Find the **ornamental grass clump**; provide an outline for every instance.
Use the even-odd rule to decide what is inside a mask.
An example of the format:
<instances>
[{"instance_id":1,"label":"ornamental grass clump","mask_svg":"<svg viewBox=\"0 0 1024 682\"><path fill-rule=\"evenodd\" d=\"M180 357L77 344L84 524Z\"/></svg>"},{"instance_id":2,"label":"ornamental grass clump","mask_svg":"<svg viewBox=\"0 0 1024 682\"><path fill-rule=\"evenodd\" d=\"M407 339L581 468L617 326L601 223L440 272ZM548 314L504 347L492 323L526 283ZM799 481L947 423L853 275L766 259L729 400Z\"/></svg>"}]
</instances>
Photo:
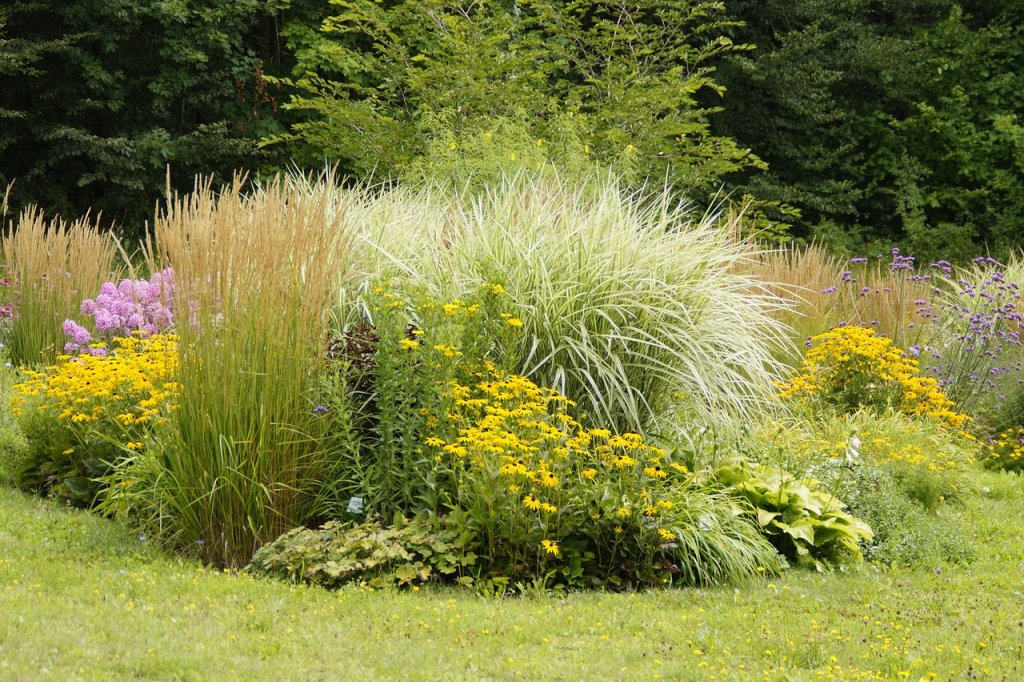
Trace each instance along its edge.
<instances>
[{"instance_id":1,"label":"ornamental grass clump","mask_svg":"<svg viewBox=\"0 0 1024 682\"><path fill-rule=\"evenodd\" d=\"M102 231L87 216L70 224L59 218L47 220L38 208L28 208L19 215L18 219L7 224L0 246L8 280L12 319L7 323L6 346L12 363L18 365L51 364L64 347L63 321L78 312L83 295L98 290L103 283L118 273L118 244L111 234Z\"/></svg>"},{"instance_id":2,"label":"ornamental grass clump","mask_svg":"<svg viewBox=\"0 0 1024 682\"><path fill-rule=\"evenodd\" d=\"M163 334L144 338L136 337L116 338L109 344L97 342L93 349L105 351L98 355L59 356L56 363L42 371L27 371L25 380L15 385L10 407L25 434L28 445L18 476L19 486L53 494L81 507L95 504L101 486L95 479L105 476L119 460L142 448L154 428L164 422L175 404L179 389L177 384L178 358L176 336Z\"/></svg>"},{"instance_id":3,"label":"ornamental grass clump","mask_svg":"<svg viewBox=\"0 0 1024 682\"><path fill-rule=\"evenodd\" d=\"M150 250L153 271L173 267L180 350L180 408L173 413L169 433L157 444L159 465L151 483L152 503L181 543L200 546L203 559L222 565L244 565L257 547L307 520L326 464L320 421L312 409L323 361L330 305L344 272L347 233L343 206L328 207L325 191L318 194L300 191L277 180L243 194L241 178L233 187L217 195L206 182L187 195L172 197L165 211L156 218Z\"/></svg>"},{"instance_id":4,"label":"ornamental grass clump","mask_svg":"<svg viewBox=\"0 0 1024 682\"><path fill-rule=\"evenodd\" d=\"M748 414L758 406L781 369L773 355L788 335L772 315L781 303L735 266L752 255L751 248L730 238L730 226L720 224L712 214L696 219L670 192L628 194L611 179L575 186L540 176L519 176L485 192L462 196L434 188L395 190L360 208L362 229L356 261L364 271L383 272L426 286L444 296L457 296L484 280L501 280L525 325L506 367L573 398L578 404L576 411L617 429L643 432L663 417L683 412L705 418L723 413Z\"/></svg>"},{"instance_id":5,"label":"ornamental grass clump","mask_svg":"<svg viewBox=\"0 0 1024 682\"><path fill-rule=\"evenodd\" d=\"M954 429L963 427L971 418L955 411L953 402L945 396L935 378L921 375L919 362L892 344L891 339L877 335L873 329L853 326L841 326L814 337L798 374L780 386L782 399L804 398L832 407L843 413L853 412L863 407L879 410L890 408L910 414L929 416L941 420Z\"/></svg>"}]
</instances>

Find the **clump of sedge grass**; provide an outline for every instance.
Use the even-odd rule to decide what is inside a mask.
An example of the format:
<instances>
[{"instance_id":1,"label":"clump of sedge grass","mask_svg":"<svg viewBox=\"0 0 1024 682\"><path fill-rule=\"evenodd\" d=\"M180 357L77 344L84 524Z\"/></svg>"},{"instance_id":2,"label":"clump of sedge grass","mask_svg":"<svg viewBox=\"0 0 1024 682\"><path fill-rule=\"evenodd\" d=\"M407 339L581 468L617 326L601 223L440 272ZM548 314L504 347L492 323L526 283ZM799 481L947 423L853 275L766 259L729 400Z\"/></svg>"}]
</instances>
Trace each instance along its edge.
<instances>
[{"instance_id":1,"label":"clump of sedge grass","mask_svg":"<svg viewBox=\"0 0 1024 682\"><path fill-rule=\"evenodd\" d=\"M246 564L255 548L306 520L325 458L310 400L323 360L330 305L339 282L346 245L343 211L328 206L327 191L309 192L276 180L244 195L240 178L232 189L217 196L206 183L187 196L172 196L165 213L156 218L150 254L162 267L173 267L180 342L180 407L172 414L172 437L162 444L162 470L155 485L159 505L182 541L199 545L204 559L220 564Z\"/></svg>"}]
</instances>

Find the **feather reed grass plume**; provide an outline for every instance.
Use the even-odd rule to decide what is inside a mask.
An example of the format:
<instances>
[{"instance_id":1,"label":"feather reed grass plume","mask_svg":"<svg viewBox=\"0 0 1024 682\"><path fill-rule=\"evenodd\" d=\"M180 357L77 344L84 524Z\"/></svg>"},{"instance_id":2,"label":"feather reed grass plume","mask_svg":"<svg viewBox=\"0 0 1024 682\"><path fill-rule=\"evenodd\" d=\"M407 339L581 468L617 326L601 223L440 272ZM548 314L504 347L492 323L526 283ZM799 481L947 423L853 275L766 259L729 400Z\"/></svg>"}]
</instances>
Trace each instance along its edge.
<instances>
[{"instance_id":1,"label":"feather reed grass plume","mask_svg":"<svg viewBox=\"0 0 1024 682\"><path fill-rule=\"evenodd\" d=\"M57 354L62 353L65 341L61 325L65 319L79 315L82 299L95 296L104 282L117 277L125 265L118 259L119 247L117 241L110 233L103 231L87 216L70 224L59 218L47 220L40 209L31 206L6 225L0 246L12 297L13 316L7 335L7 345L12 363L22 365L52 362Z\"/></svg>"},{"instance_id":2,"label":"feather reed grass plume","mask_svg":"<svg viewBox=\"0 0 1024 682\"><path fill-rule=\"evenodd\" d=\"M227 565L245 564L259 545L304 522L325 458L310 402L322 362L332 301L345 268L347 236L344 205L328 201L332 179L327 177L317 191L278 179L243 195L241 177L230 190L217 195L206 182L189 195L171 197L165 212L157 217L149 249L152 266L173 267L181 362L181 404L172 417L174 436L163 457L165 471L159 486L164 510L172 516L183 540L200 545L205 559Z\"/></svg>"}]
</instances>

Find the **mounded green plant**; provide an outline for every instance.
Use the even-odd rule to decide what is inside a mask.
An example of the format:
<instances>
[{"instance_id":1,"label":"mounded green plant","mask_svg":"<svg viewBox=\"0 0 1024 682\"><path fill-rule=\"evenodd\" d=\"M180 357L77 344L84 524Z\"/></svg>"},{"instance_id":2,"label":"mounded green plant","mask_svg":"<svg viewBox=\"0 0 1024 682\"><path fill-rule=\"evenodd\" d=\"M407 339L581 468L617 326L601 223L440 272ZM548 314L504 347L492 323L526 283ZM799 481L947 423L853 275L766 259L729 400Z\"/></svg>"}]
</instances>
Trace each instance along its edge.
<instances>
[{"instance_id":1,"label":"mounded green plant","mask_svg":"<svg viewBox=\"0 0 1024 682\"><path fill-rule=\"evenodd\" d=\"M154 507L182 545L200 544L202 558L218 564L245 565L259 546L307 520L327 465L321 420L313 411L328 335L328 311L345 269L346 222L343 206L329 205L325 191L310 194L277 179L244 195L240 178L231 190L217 195L204 183L187 195L170 197L166 210L156 217L150 251L154 269L172 267L175 279L175 308L178 312L180 405L152 454L158 461L156 481L150 481Z\"/></svg>"},{"instance_id":2,"label":"mounded green plant","mask_svg":"<svg viewBox=\"0 0 1024 682\"><path fill-rule=\"evenodd\" d=\"M410 519L399 516L387 527L375 520L353 525L331 520L318 529L296 528L256 551L246 570L258 576L280 578L297 582L306 582L327 587L337 587L352 581L376 588L391 586L409 586L430 581L453 581L476 562L471 535L446 519L433 519L423 515Z\"/></svg>"},{"instance_id":3,"label":"mounded green plant","mask_svg":"<svg viewBox=\"0 0 1024 682\"><path fill-rule=\"evenodd\" d=\"M10 284L6 291L11 295L12 317L6 324L5 342L11 362L16 365L50 364L63 350L65 341L62 325L65 319L78 315L81 300L99 289L104 282L116 278L120 270L117 241L111 234L103 231L87 216L69 224L59 217L47 220L40 209L30 207L22 212L15 221L9 221L0 240L0 252Z\"/></svg>"}]
</instances>

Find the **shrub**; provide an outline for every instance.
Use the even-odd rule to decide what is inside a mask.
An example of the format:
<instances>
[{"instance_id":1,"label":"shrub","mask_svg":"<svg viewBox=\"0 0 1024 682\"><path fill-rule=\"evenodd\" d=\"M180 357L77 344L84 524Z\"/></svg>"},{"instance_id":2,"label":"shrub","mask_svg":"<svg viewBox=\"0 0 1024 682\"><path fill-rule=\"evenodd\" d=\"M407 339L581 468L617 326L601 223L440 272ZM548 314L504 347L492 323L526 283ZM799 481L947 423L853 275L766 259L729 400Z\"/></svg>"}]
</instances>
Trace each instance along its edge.
<instances>
[{"instance_id":1,"label":"shrub","mask_svg":"<svg viewBox=\"0 0 1024 682\"><path fill-rule=\"evenodd\" d=\"M570 414L574 403L560 393L496 365L525 323L502 308L508 305L505 286L491 282L476 294L444 304L426 297L408 300L379 287L368 298L369 320L350 330L325 417L345 444L336 505L357 496L369 514L416 513L426 507L436 515L457 514L476 543L480 574L494 580L552 580L559 584L625 587L668 583L701 584L719 582L774 565L774 553L749 522L736 518L728 499L693 486L688 470L638 434L615 435L608 429L586 429Z\"/></svg>"},{"instance_id":2,"label":"shrub","mask_svg":"<svg viewBox=\"0 0 1024 682\"><path fill-rule=\"evenodd\" d=\"M114 273L117 244L112 236L99 230L87 217L69 225L60 219L46 221L41 211L27 208L19 217L16 224L8 223L0 245L10 285L12 316L6 335L6 345L12 364L24 365L53 362L64 346L62 322L77 311L84 292L95 291Z\"/></svg>"},{"instance_id":3,"label":"shrub","mask_svg":"<svg viewBox=\"0 0 1024 682\"><path fill-rule=\"evenodd\" d=\"M376 283L361 297L358 307L360 314L332 343L330 373L323 379L320 411L324 413L334 463L331 484L322 491L318 514L335 517L353 495L365 500L366 513L384 518L425 508L441 510L438 483L423 442L451 410L451 401L444 391L455 378L467 376L465 367L489 359L500 360L522 322L508 311L507 295L501 283L484 283L462 297L445 302L425 292L403 292L392 283Z\"/></svg>"},{"instance_id":4,"label":"shrub","mask_svg":"<svg viewBox=\"0 0 1024 682\"><path fill-rule=\"evenodd\" d=\"M309 194L278 180L242 195L240 178L231 190L216 195L207 183L187 196L174 196L156 220L150 250L152 272L170 266L174 272L174 309L188 312L188 321L179 321L181 399L157 455L160 469L150 502L183 545L202 543L201 558L219 564L244 565L256 548L307 520L326 465L321 423L312 409L322 367L330 304L344 271L346 230L344 206L329 207L326 193Z\"/></svg>"},{"instance_id":5,"label":"shrub","mask_svg":"<svg viewBox=\"0 0 1024 682\"><path fill-rule=\"evenodd\" d=\"M851 412L863 407L882 410L888 407L911 414L923 415L942 420L952 427L961 427L969 420L967 416L954 411L952 402L944 395L935 379L921 375L918 361L894 346L891 340L877 335L874 330L862 327L841 326L814 337L799 374L783 385L780 395L783 399L806 397L845 412Z\"/></svg>"},{"instance_id":6,"label":"shrub","mask_svg":"<svg viewBox=\"0 0 1024 682\"><path fill-rule=\"evenodd\" d=\"M615 435L607 429L586 429L567 413L572 402L553 389L542 388L526 378L491 367L478 372L469 384L451 383L454 410L424 442L438 467L437 479L448 482L449 506L461 511L479 543L479 553L492 572L509 577L554 575L568 583L629 587L675 583L691 585L724 582L774 564L773 553L750 524L736 517L726 499L697 487L686 467L674 462L668 452L634 433Z\"/></svg>"},{"instance_id":7,"label":"shrub","mask_svg":"<svg viewBox=\"0 0 1024 682\"><path fill-rule=\"evenodd\" d=\"M972 486L970 472L978 445L973 437L963 432L952 432L942 420L921 416L913 416L892 410L879 413L868 409L848 415L815 415L809 419L776 421L758 431L748 445L750 455L759 461L772 462L812 475L822 481L844 499L854 499L858 493L854 473L861 467L881 469L897 484L903 495L930 510L935 510L943 500L959 496Z\"/></svg>"},{"instance_id":8,"label":"shrub","mask_svg":"<svg viewBox=\"0 0 1024 682\"><path fill-rule=\"evenodd\" d=\"M18 483L23 487L49 492L77 505L92 505L101 486L94 480L109 473L112 463L142 446L153 426L166 419L179 390L175 381L178 369L176 338L171 335L157 335L149 338L116 338L110 346L100 344L105 355L59 356L57 363L42 371L27 371L27 380L14 386L11 408L26 435L28 448L18 474Z\"/></svg>"},{"instance_id":9,"label":"shrub","mask_svg":"<svg viewBox=\"0 0 1024 682\"><path fill-rule=\"evenodd\" d=\"M519 176L481 195L459 198L439 189L397 190L360 208L363 233L357 260L369 272L385 272L449 297L459 296L486 280L502 281L524 325L507 367L573 398L579 404L576 412L621 431L644 431L660 418L683 412L702 417L724 413L750 414L763 404L772 381L782 372L772 350L786 336L781 324L771 318L779 300L763 292L755 278L739 274L735 266L752 254L748 246L730 239L730 227L709 215L697 221L670 192L627 195L612 179L574 186L542 176Z\"/></svg>"},{"instance_id":10,"label":"shrub","mask_svg":"<svg viewBox=\"0 0 1024 682\"><path fill-rule=\"evenodd\" d=\"M368 521L354 526L333 520L316 529L295 528L256 552L246 570L259 576L306 582L327 587L337 587L349 582L358 582L373 587L404 586L431 581L451 581L459 577L461 572L475 563L475 556L468 548L471 544L467 532L448 522L432 520L424 515L408 520L398 516L390 527L384 527L377 521Z\"/></svg>"}]
</instances>

